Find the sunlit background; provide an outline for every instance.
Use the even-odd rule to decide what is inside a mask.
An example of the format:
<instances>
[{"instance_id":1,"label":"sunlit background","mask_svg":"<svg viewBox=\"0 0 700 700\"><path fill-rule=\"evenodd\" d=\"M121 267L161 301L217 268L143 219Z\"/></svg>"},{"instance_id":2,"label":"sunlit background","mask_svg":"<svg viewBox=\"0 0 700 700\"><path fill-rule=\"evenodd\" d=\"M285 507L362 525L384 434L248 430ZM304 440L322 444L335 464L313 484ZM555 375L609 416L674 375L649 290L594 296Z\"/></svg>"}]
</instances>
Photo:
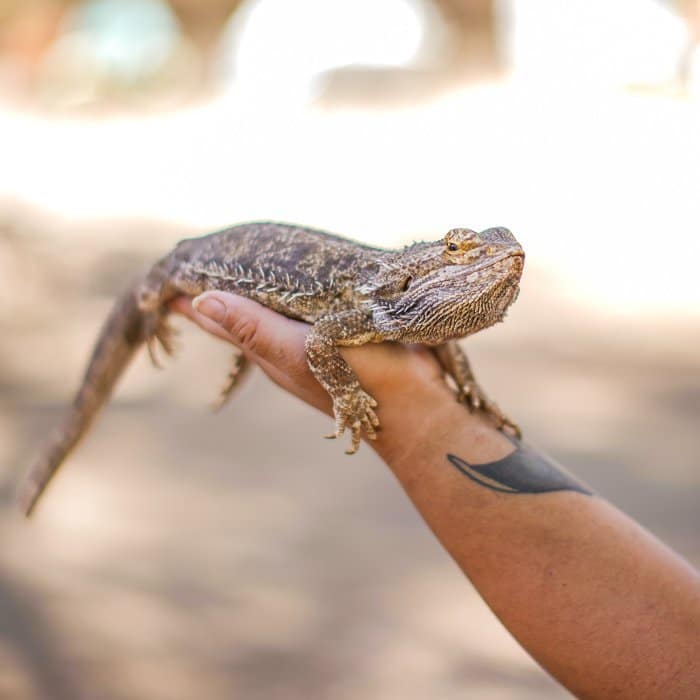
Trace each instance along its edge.
<instances>
[{"instance_id":1,"label":"sunlit background","mask_svg":"<svg viewBox=\"0 0 700 700\"><path fill-rule=\"evenodd\" d=\"M179 239L252 219L278 219L323 228L382 246L440 237L450 227L507 225L528 253L521 296L506 323L466 342L483 384L522 425L528 436L696 564L700 564L700 64L700 3L695 0L242 0L0 0L0 463L3 477L0 564L0 698L32 699L329 698L335 700L567 698L514 643L433 539L383 465L365 448L353 459L320 438L329 422L254 376L223 414L212 416L205 410L228 369L228 350L183 325L182 354L165 372L155 373L141 357L127 375L114 400L29 524L19 518L11 501L16 482L76 386L95 334L116 292Z\"/></svg>"}]
</instances>

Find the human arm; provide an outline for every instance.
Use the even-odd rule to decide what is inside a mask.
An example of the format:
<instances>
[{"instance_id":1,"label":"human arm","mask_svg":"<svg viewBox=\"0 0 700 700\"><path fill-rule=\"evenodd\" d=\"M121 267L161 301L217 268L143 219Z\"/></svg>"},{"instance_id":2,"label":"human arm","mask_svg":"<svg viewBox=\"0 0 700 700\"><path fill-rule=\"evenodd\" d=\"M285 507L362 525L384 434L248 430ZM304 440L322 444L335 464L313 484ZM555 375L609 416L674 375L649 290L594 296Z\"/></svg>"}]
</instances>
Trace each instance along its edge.
<instances>
[{"instance_id":1,"label":"human arm","mask_svg":"<svg viewBox=\"0 0 700 700\"><path fill-rule=\"evenodd\" d=\"M430 527L499 618L536 660L580 698L696 698L700 684L700 580L696 572L641 527L569 477L555 478L551 475L565 473L538 454L527 462L507 439L482 418L456 403L431 352L424 349L384 344L343 351L367 390L378 400L382 430L372 446L388 464ZM329 414L331 402L308 370L302 345L309 326L284 318L245 299L214 293L225 305L222 326L192 311L189 300L179 299L174 307L194 319L206 330L235 343L279 385ZM505 465L517 464L530 479L524 486L513 481ZM492 463L491 478L479 480L479 465ZM536 492L533 483L543 489L563 486L563 490Z\"/></svg>"}]
</instances>

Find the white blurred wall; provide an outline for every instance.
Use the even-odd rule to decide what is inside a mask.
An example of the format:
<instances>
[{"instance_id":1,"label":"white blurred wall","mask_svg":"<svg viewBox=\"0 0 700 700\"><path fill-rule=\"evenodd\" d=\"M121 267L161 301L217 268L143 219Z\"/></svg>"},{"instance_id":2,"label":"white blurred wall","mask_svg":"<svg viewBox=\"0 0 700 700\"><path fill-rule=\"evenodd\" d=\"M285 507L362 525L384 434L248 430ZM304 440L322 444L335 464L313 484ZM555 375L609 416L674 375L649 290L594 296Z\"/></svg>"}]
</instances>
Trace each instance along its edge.
<instances>
[{"instance_id":1,"label":"white blurred wall","mask_svg":"<svg viewBox=\"0 0 700 700\"><path fill-rule=\"evenodd\" d=\"M667 74L671 58L683 43L677 23L661 5L644 0L609 2L593 0L562 4L553 0L523 0L512 5L513 78L504 82L456 89L427 103L392 109L314 109L307 101L309 87L322 70L343 61L399 63L410 60L421 43L420 6L405 2L386 3L386 15L370 11L370 4L338 2L353 43L334 42L342 33L336 16L307 1L316 21L292 26L281 0L267 0L242 20L251 24L234 51L247 75L240 79L265 99L237 99L236 82L223 96L179 111L96 117L29 113L7 106L0 108L0 198L71 218L158 219L204 232L242 220L272 218L321 226L378 244L398 245L416 238L438 237L451 226L509 225L526 246L530 264L547 268L565 296L609 313L700 315L700 286L697 282L700 218L697 184L700 180L700 103L696 95L681 96L661 89L653 79ZM276 36L290 61L267 63L256 88L256 57L263 61Z\"/></svg>"}]
</instances>

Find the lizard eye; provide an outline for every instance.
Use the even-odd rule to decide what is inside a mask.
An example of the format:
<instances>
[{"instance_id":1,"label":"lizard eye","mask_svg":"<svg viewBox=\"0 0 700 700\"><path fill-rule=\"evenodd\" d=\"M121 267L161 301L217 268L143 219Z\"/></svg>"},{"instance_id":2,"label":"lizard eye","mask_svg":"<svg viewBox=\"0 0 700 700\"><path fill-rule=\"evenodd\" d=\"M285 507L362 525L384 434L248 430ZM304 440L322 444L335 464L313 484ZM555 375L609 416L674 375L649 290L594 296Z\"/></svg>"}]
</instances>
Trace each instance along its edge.
<instances>
[{"instance_id":1,"label":"lizard eye","mask_svg":"<svg viewBox=\"0 0 700 700\"><path fill-rule=\"evenodd\" d=\"M459 247L456 243L452 242L448 244L447 247L448 250L453 252L458 250L460 248Z\"/></svg>"},{"instance_id":2,"label":"lizard eye","mask_svg":"<svg viewBox=\"0 0 700 700\"><path fill-rule=\"evenodd\" d=\"M408 290L412 281L412 277L408 276L403 282L401 287L401 291L405 291L404 292Z\"/></svg>"}]
</instances>

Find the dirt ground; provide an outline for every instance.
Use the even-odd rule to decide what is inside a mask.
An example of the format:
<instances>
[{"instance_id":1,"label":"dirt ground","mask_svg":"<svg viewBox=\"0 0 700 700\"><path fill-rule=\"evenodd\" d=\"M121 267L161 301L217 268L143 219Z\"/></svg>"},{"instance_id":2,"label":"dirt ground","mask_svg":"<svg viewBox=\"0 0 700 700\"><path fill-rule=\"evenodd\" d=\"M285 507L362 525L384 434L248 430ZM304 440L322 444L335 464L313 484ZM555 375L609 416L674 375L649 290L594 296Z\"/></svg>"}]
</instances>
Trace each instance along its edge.
<instances>
[{"instance_id":1,"label":"dirt ground","mask_svg":"<svg viewBox=\"0 0 700 700\"><path fill-rule=\"evenodd\" d=\"M18 479L71 395L109 300L159 249L163 229L138 223L141 249L125 244L108 225L70 239L48 235L30 221L13 219L0 230L0 276L4 302L0 310L0 438L2 546L0 550L0 696L18 700L248 698L289 700L306 698L395 700L537 698L569 697L512 640L419 519L388 470L367 448L349 459L334 442L321 440L330 420L286 396L256 373L221 415L206 410L228 368L228 349L179 323L183 330L181 356L159 373L140 356L92 433L68 464L32 522L22 520L11 500ZM506 323L466 342L484 386L521 422L527 436L698 566L700 562L700 361L698 324L664 319L605 317L564 303L544 269L528 268L521 297Z\"/></svg>"}]
</instances>

